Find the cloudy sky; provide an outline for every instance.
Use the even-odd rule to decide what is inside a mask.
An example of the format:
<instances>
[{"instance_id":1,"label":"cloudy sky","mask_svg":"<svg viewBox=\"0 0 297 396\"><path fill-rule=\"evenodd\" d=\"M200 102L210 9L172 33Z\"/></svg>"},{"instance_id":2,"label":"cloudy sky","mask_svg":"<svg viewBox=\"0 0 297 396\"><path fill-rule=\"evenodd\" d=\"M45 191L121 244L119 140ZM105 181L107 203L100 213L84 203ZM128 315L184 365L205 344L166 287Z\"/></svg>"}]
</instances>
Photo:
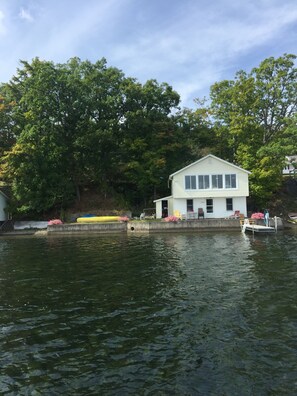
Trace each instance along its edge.
<instances>
[{"instance_id":1,"label":"cloudy sky","mask_svg":"<svg viewBox=\"0 0 297 396\"><path fill-rule=\"evenodd\" d=\"M235 72L241 69L249 71L267 57L277 57L287 53L297 54L297 0L83 0L0 0L0 82L7 82L16 72L20 60L30 61L37 56L41 59L63 63L72 57L77 56L83 60L88 59L93 62L103 57L107 59L108 66L113 66L122 70L126 76L136 77L142 83L149 79L154 78L160 82L167 82L181 95L182 105L194 108L194 98L201 98L209 95L209 88L214 82L234 78Z\"/></svg>"}]
</instances>

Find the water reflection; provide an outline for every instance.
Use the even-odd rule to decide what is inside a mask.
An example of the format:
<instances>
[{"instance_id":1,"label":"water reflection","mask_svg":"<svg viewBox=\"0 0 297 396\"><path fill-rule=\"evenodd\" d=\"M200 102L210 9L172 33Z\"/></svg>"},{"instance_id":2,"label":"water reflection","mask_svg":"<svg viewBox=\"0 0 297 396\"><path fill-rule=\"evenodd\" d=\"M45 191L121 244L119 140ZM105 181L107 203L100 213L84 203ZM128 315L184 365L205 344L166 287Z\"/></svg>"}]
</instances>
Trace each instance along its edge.
<instances>
[{"instance_id":1,"label":"water reflection","mask_svg":"<svg viewBox=\"0 0 297 396\"><path fill-rule=\"evenodd\" d=\"M296 348L294 341L296 334L296 234L280 234L256 239L238 233L202 233L204 234L85 236L12 239L0 240L0 251L6 251L0 257L0 340L2 353L0 357L0 389L3 394L54 394L159 395L284 394L296 394Z\"/></svg>"}]
</instances>

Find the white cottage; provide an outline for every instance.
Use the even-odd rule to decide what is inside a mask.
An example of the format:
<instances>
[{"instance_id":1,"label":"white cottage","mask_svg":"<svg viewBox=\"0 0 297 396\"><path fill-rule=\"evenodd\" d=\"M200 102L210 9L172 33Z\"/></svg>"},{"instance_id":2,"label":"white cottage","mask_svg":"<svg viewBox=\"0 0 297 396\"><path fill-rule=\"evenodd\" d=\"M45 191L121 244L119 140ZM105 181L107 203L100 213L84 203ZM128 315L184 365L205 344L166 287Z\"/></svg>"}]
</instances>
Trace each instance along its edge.
<instances>
[{"instance_id":1,"label":"white cottage","mask_svg":"<svg viewBox=\"0 0 297 396\"><path fill-rule=\"evenodd\" d=\"M6 214L5 209L7 205L8 198L4 192L0 190L0 222L3 221L7 220L7 212Z\"/></svg>"},{"instance_id":2,"label":"white cottage","mask_svg":"<svg viewBox=\"0 0 297 396\"><path fill-rule=\"evenodd\" d=\"M249 186L248 177L250 172L210 154L172 174L168 177L171 185L171 195L154 201L156 206L156 217L160 218L172 215L180 215L184 218L223 218L231 216L236 212L247 216L247 198L249 194Z\"/></svg>"}]
</instances>

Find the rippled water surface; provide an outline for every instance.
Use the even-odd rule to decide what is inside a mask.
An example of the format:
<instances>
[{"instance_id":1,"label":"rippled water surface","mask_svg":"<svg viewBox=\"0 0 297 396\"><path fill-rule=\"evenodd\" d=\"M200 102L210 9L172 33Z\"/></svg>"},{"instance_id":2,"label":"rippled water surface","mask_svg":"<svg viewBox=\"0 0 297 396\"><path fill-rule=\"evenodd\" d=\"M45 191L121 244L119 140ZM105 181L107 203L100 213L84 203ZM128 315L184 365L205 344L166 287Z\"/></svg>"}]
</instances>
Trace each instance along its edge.
<instances>
[{"instance_id":1,"label":"rippled water surface","mask_svg":"<svg viewBox=\"0 0 297 396\"><path fill-rule=\"evenodd\" d=\"M0 395L297 395L297 232L287 232L253 238L239 233L93 236L0 238Z\"/></svg>"}]
</instances>

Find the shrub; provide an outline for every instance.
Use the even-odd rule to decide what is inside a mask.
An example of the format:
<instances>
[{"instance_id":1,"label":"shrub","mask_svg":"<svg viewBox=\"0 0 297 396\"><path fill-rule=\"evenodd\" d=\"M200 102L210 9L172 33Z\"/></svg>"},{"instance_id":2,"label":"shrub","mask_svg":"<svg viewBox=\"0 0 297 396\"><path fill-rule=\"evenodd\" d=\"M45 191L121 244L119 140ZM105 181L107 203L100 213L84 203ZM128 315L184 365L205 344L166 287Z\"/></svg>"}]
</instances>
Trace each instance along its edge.
<instances>
[{"instance_id":1,"label":"shrub","mask_svg":"<svg viewBox=\"0 0 297 396\"><path fill-rule=\"evenodd\" d=\"M48 225L59 225L64 223L59 219L53 219L48 221Z\"/></svg>"},{"instance_id":2,"label":"shrub","mask_svg":"<svg viewBox=\"0 0 297 396\"><path fill-rule=\"evenodd\" d=\"M173 216L169 216L165 218L164 219L165 222L178 222L179 220L179 218L175 216L171 215Z\"/></svg>"},{"instance_id":3,"label":"shrub","mask_svg":"<svg viewBox=\"0 0 297 396\"><path fill-rule=\"evenodd\" d=\"M251 216L251 219L264 219L264 213L258 212L257 213L253 213Z\"/></svg>"},{"instance_id":4,"label":"shrub","mask_svg":"<svg viewBox=\"0 0 297 396\"><path fill-rule=\"evenodd\" d=\"M128 222L130 220L128 216L121 216L120 218L119 216L119 221L126 222Z\"/></svg>"}]
</instances>

